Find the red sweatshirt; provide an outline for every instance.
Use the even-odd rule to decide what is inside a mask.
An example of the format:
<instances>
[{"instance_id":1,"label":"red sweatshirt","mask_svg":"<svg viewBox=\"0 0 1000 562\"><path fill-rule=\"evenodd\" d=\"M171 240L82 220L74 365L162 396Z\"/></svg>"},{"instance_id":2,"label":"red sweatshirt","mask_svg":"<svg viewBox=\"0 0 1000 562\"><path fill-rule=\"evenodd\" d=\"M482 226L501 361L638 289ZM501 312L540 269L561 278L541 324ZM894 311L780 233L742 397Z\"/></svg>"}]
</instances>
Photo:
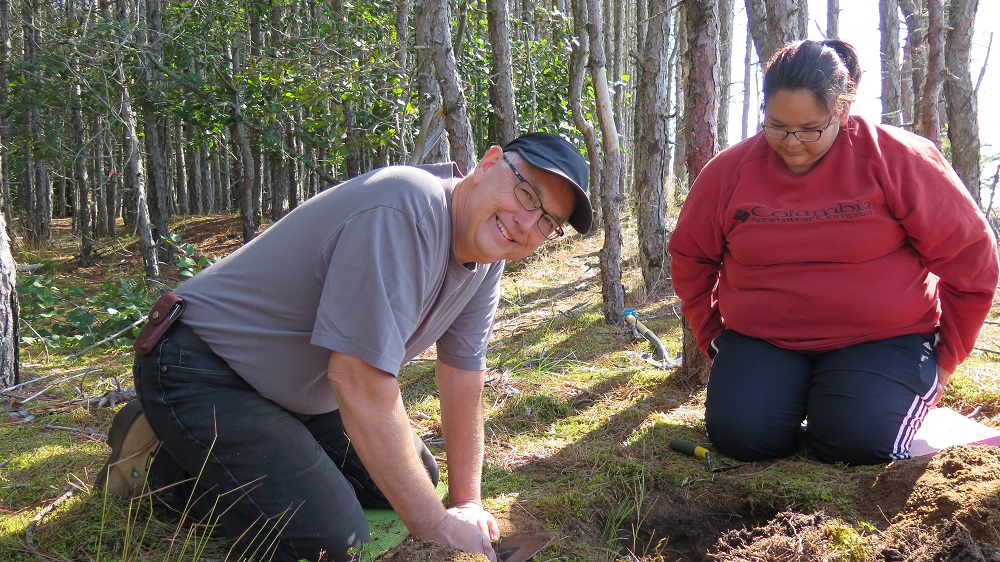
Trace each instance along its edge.
<instances>
[{"instance_id":1,"label":"red sweatshirt","mask_svg":"<svg viewBox=\"0 0 1000 562\"><path fill-rule=\"evenodd\" d=\"M873 340L915 333L938 332L937 363L950 373L969 355L990 308L998 280L998 258L992 230L948 162L929 141L897 128L872 124L853 116L828 151L811 169L799 175L789 170L760 133L720 153L704 168L692 187L669 243L673 285L703 351L726 327L790 350L828 350Z\"/></svg>"}]
</instances>

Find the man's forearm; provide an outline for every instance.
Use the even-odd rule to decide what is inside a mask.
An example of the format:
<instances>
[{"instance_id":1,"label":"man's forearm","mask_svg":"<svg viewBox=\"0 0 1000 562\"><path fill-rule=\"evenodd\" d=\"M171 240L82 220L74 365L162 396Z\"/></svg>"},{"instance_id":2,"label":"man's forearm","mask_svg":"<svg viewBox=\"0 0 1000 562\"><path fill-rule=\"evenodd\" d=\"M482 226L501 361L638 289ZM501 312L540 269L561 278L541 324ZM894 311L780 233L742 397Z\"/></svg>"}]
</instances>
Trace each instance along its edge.
<instances>
[{"instance_id":1,"label":"man's forearm","mask_svg":"<svg viewBox=\"0 0 1000 562\"><path fill-rule=\"evenodd\" d=\"M482 398L484 373L480 371L461 371L440 363L436 367L441 406L442 424L446 447L449 479L449 492L452 505L458 505L465 502L481 503L481 475L484 452L484 432Z\"/></svg>"},{"instance_id":2,"label":"man's forearm","mask_svg":"<svg viewBox=\"0 0 1000 562\"><path fill-rule=\"evenodd\" d=\"M331 357L328 376L338 400L345 430L367 470L409 530L418 536L432 528L448 515L437 495L424 467L414 449L408 420L395 377L372 367L363 361L352 356L334 353Z\"/></svg>"}]
</instances>

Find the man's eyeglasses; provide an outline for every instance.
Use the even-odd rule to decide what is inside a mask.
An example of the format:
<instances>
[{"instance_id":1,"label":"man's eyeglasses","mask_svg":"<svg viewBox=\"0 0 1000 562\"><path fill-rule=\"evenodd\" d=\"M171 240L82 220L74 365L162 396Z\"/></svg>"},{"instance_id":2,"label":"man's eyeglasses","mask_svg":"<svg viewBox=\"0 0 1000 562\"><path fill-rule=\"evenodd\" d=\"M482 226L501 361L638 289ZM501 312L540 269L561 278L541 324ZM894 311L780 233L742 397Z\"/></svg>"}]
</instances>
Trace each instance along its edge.
<instances>
[{"instance_id":1,"label":"man's eyeglasses","mask_svg":"<svg viewBox=\"0 0 1000 562\"><path fill-rule=\"evenodd\" d=\"M508 165L520 182L513 188L516 198L525 210L530 211L541 209L542 214L535 225L548 241L564 236L564 232L556 218L545 210L540 201L538 191L514 166L505 154L502 154L503 161Z\"/></svg>"},{"instance_id":2,"label":"man's eyeglasses","mask_svg":"<svg viewBox=\"0 0 1000 562\"><path fill-rule=\"evenodd\" d=\"M799 141L807 143L812 142L817 142L821 137L822 133L832 125L835 119L834 117L826 126L821 129L812 129L792 131L762 124L761 127L767 137L777 140L784 140L790 134L794 135Z\"/></svg>"}]
</instances>

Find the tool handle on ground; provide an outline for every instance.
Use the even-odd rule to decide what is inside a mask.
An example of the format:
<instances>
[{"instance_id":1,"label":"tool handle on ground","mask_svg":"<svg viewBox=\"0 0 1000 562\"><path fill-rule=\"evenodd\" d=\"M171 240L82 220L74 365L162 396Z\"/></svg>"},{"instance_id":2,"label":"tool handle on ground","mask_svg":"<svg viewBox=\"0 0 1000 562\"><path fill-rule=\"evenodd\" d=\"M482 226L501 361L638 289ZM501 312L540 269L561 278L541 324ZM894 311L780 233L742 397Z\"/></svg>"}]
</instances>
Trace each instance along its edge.
<instances>
[{"instance_id":1,"label":"tool handle on ground","mask_svg":"<svg viewBox=\"0 0 1000 562\"><path fill-rule=\"evenodd\" d=\"M706 458L709 453L709 450L705 448L688 441L676 439L670 441L669 445L671 449L686 454L697 457Z\"/></svg>"}]
</instances>

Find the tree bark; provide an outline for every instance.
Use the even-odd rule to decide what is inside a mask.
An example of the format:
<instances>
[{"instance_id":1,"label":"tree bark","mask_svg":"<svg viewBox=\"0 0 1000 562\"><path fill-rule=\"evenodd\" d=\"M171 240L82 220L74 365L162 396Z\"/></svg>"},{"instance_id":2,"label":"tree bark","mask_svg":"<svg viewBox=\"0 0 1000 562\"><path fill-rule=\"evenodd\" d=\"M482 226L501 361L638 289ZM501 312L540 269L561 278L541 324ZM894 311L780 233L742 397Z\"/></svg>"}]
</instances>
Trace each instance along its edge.
<instances>
[{"instance_id":1,"label":"tree bark","mask_svg":"<svg viewBox=\"0 0 1000 562\"><path fill-rule=\"evenodd\" d=\"M948 134L951 147L951 160L953 166L976 202L980 203L980 184L981 180L979 131L977 99L970 72L970 58L973 36L973 28L978 8L978 0L950 0L948 8L949 21L945 53L945 67L947 71L945 83L945 93L947 100Z\"/></svg>"},{"instance_id":2,"label":"tree bark","mask_svg":"<svg viewBox=\"0 0 1000 562\"><path fill-rule=\"evenodd\" d=\"M827 20L826 39L839 39L839 26L840 4L839 0L827 0Z\"/></svg>"},{"instance_id":3,"label":"tree bark","mask_svg":"<svg viewBox=\"0 0 1000 562\"><path fill-rule=\"evenodd\" d=\"M646 40L638 47L635 110L634 162L636 215L639 247L639 259L646 291L651 291L662 285L670 275L666 247L667 236L664 215L667 202L664 197L664 189L668 179L669 125L668 70L667 65L670 29L669 0L650 0L650 13L654 14L647 23L645 32L640 35Z\"/></svg>"},{"instance_id":4,"label":"tree bark","mask_svg":"<svg viewBox=\"0 0 1000 562\"><path fill-rule=\"evenodd\" d=\"M587 26L589 21L587 0L572 0L575 43L570 55L569 100L574 124L583 137L586 146L590 172L589 183L591 187L588 195L595 213L594 227L601 227L603 223L598 186L602 184L601 176L600 155L596 129L587 117L588 113L582 104L584 87L586 80L586 69L590 54L590 40Z\"/></svg>"},{"instance_id":5,"label":"tree bark","mask_svg":"<svg viewBox=\"0 0 1000 562\"><path fill-rule=\"evenodd\" d=\"M169 231L169 219L173 212L173 197L169 171L170 167L169 158L171 153L167 128L167 110L165 101L163 75L158 68L163 66L163 38L162 5L160 0L145 0L146 31L138 31L140 71L145 83L145 93L141 101L141 111L144 124L144 139L147 157L146 162L148 183L147 188L152 238L157 246L161 261L170 263L174 251L165 239Z\"/></svg>"},{"instance_id":6,"label":"tree bark","mask_svg":"<svg viewBox=\"0 0 1000 562\"><path fill-rule=\"evenodd\" d=\"M756 108L751 107L751 82L754 78L752 71L752 66L754 50L752 36L748 27L745 38L744 61L743 88L743 96L741 130L741 140L748 138L750 129L751 115L756 116Z\"/></svg>"},{"instance_id":7,"label":"tree bark","mask_svg":"<svg viewBox=\"0 0 1000 562\"><path fill-rule=\"evenodd\" d=\"M882 123L897 126L902 124L902 103L900 65L899 56L899 39L900 23L898 15L898 5L896 0L879 0L881 44L881 83Z\"/></svg>"},{"instance_id":8,"label":"tree bark","mask_svg":"<svg viewBox=\"0 0 1000 562\"><path fill-rule=\"evenodd\" d=\"M719 77L717 45L719 33L718 22L714 16L716 0L688 0L686 13L690 50L690 75L687 84L686 130L690 131L686 157L688 176L690 185L715 153L716 145L716 120L718 99L716 95ZM699 350L691 327L685 319L683 330L684 334L683 367L690 375L696 375L701 381L707 381L711 361Z\"/></svg>"},{"instance_id":9,"label":"tree bark","mask_svg":"<svg viewBox=\"0 0 1000 562\"><path fill-rule=\"evenodd\" d=\"M155 282L159 277L159 270L156 247L153 241L146 198L145 165L136 129L136 123L131 104L131 97L124 67L124 52L130 38L126 35L121 38L121 43L115 46L115 85L118 91L120 106L120 118L124 128L124 147L126 159L125 166L133 189L136 214L136 225L147 283ZM130 0L120 0L119 9L119 20L125 30L132 29Z\"/></svg>"},{"instance_id":10,"label":"tree bark","mask_svg":"<svg viewBox=\"0 0 1000 562\"><path fill-rule=\"evenodd\" d=\"M52 187L49 176L48 161L42 153L42 147L46 143L43 114L40 104L41 99L31 100L27 115L27 127L30 144L25 159L26 163L25 180L21 192L27 194L26 201L27 205L25 218L26 238L29 244L36 246L47 244L51 241L52 229ZM40 28L40 6L36 0L25 0L23 7L24 21L23 25L24 37L25 63L32 67L37 64L37 59L43 56ZM41 98L40 91L42 85L36 82L31 87ZM32 76L28 81L35 82L37 78Z\"/></svg>"},{"instance_id":11,"label":"tree bark","mask_svg":"<svg viewBox=\"0 0 1000 562\"><path fill-rule=\"evenodd\" d=\"M921 135L930 140L940 149L942 144L940 136L943 126L939 109L939 105L944 83L945 64L944 57L944 0L927 0L927 20L928 24L927 33L927 74L922 99L922 108Z\"/></svg>"},{"instance_id":12,"label":"tree bark","mask_svg":"<svg viewBox=\"0 0 1000 562\"><path fill-rule=\"evenodd\" d=\"M902 122L912 132L918 132L922 130L922 101L927 64L927 17L923 11L923 0L898 0L899 6L903 13L907 28L905 54L903 68L904 87L900 89L903 108Z\"/></svg>"},{"instance_id":13,"label":"tree bark","mask_svg":"<svg viewBox=\"0 0 1000 562\"><path fill-rule=\"evenodd\" d=\"M517 129L514 95L509 23L508 18L507 0L487 0L487 17L491 47L491 69L490 94L497 141L501 146L505 145L516 137Z\"/></svg>"},{"instance_id":14,"label":"tree bark","mask_svg":"<svg viewBox=\"0 0 1000 562\"><path fill-rule=\"evenodd\" d=\"M19 303L16 291L16 266L10 248L10 240L7 233L6 219L0 211L0 388L6 388L20 383L19 370Z\"/></svg>"},{"instance_id":15,"label":"tree bark","mask_svg":"<svg viewBox=\"0 0 1000 562\"><path fill-rule=\"evenodd\" d=\"M86 267L92 265L93 249L93 239L91 219L90 188L90 181L88 176L86 130L83 113L79 69L79 54L75 51L70 54L67 63L72 80L69 93L71 124L76 145L73 158L74 168L74 179L77 185L79 196L76 200L76 215L81 241L79 262L81 266ZM73 31L73 36L79 38L77 17L74 2L66 2L67 23Z\"/></svg>"},{"instance_id":16,"label":"tree bark","mask_svg":"<svg viewBox=\"0 0 1000 562\"><path fill-rule=\"evenodd\" d=\"M808 30L808 8L807 3L799 0L746 0L746 5L749 21L749 27L753 36L759 60L765 64L769 61L772 55L785 44L789 42L806 38Z\"/></svg>"},{"instance_id":17,"label":"tree bark","mask_svg":"<svg viewBox=\"0 0 1000 562\"><path fill-rule=\"evenodd\" d=\"M445 126L441 102L440 88L434 77L435 65L432 53L432 17L423 7L424 0L420 0L420 4L416 5L415 38L416 66L415 72L421 122L410 164L416 164L427 162L440 162L446 160L450 151L447 135L444 134Z\"/></svg>"},{"instance_id":18,"label":"tree bark","mask_svg":"<svg viewBox=\"0 0 1000 562\"><path fill-rule=\"evenodd\" d=\"M420 0L420 7L430 23L430 42L426 47L430 48L434 64L435 75L440 88L446 129L448 130L452 158L458 165L463 174L471 172L478 159L473 139L466 98L452 47L451 34L451 17L450 2L446 0Z\"/></svg>"},{"instance_id":19,"label":"tree bark","mask_svg":"<svg viewBox=\"0 0 1000 562\"><path fill-rule=\"evenodd\" d=\"M7 71L10 65L10 51L11 47L10 28L10 5L9 0L0 0L0 76L7 76ZM0 150L0 212L10 216L12 212L10 185L10 162L8 157L7 150ZM4 111L0 111L0 147L7 146L10 142L9 124L8 117ZM9 107L10 91L9 80L3 78L0 82L0 107Z\"/></svg>"},{"instance_id":20,"label":"tree bark","mask_svg":"<svg viewBox=\"0 0 1000 562\"><path fill-rule=\"evenodd\" d=\"M603 139L603 149L601 183L599 187L605 238L600 254L602 289L605 322L613 326L621 326L624 322L624 292L622 287L621 254L623 244L619 213L620 199L619 188L622 170L619 138L614 116L613 103L607 77L603 22L600 0L588 0L588 29L591 47L589 65L595 96L595 102Z\"/></svg>"},{"instance_id":21,"label":"tree bark","mask_svg":"<svg viewBox=\"0 0 1000 562\"><path fill-rule=\"evenodd\" d=\"M720 71L719 84L717 130L717 149L721 150L729 146L728 132L729 122L729 115L732 75L732 48L734 25L734 0L718 0L719 44L719 63Z\"/></svg>"}]
</instances>

